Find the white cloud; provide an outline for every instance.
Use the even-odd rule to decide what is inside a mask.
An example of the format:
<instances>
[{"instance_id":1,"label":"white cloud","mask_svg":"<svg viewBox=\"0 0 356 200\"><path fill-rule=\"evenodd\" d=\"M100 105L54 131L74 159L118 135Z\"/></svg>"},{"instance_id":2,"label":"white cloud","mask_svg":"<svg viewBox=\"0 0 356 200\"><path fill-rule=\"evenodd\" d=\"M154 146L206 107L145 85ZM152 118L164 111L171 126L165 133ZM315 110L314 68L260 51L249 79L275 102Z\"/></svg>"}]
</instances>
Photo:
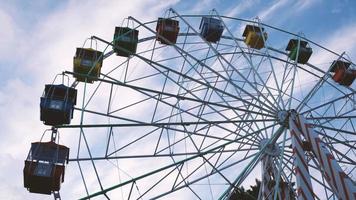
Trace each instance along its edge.
<instances>
[{"instance_id":1,"label":"white cloud","mask_svg":"<svg viewBox=\"0 0 356 200\"><path fill-rule=\"evenodd\" d=\"M319 0L299 0L295 5L295 6L297 9L297 11L299 11L307 9L313 6L318 3L320 3L323 1Z\"/></svg>"},{"instance_id":2,"label":"white cloud","mask_svg":"<svg viewBox=\"0 0 356 200\"><path fill-rule=\"evenodd\" d=\"M190 10L189 8L189 13L200 13L204 11L206 12L212 10L211 5L216 2L218 1L216 0L202 0L200 1L198 1L200 2L193 5L192 6Z\"/></svg>"},{"instance_id":3,"label":"white cloud","mask_svg":"<svg viewBox=\"0 0 356 200\"><path fill-rule=\"evenodd\" d=\"M268 8L267 9L263 8L263 10L258 13L257 16L263 21L267 21L272 18L277 17L274 15L278 14L279 9L283 8L288 2L288 0L278 0L271 3L272 5Z\"/></svg>"},{"instance_id":4,"label":"white cloud","mask_svg":"<svg viewBox=\"0 0 356 200\"><path fill-rule=\"evenodd\" d=\"M329 35L322 37L317 41L315 39L315 42L320 44L325 47L341 55L344 51L349 57L350 55L351 60L355 60L356 58L356 57L352 52L356 51L356 24L347 24L337 29ZM331 53L321 49L317 47L315 47L316 52L312 55L311 59L312 63L320 64L325 63L331 63L333 60L338 58L339 57ZM326 70L328 69L323 69Z\"/></svg>"},{"instance_id":5,"label":"white cloud","mask_svg":"<svg viewBox=\"0 0 356 200\"><path fill-rule=\"evenodd\" d=\"M241 1L241 2L237 4L238 5L234 7L228 11L225 15L228 16L232 17L240 15L247 10L252 7L256 5L257 2L253 0L249 0L251 1Z\"/></svg>"},{"instance_id":6,"label":"white cloud","mask_svg":"<svg viewBox=\"0 0 356 200\"><path fill-rule=\"evenodd\" d=\"M165 9L178 2L177 0L165 1L144 1L136 0L124 3L117 1L84 2L80 1L73 1L51 13L47 16L43 16L41 21L34 25L31 30L27 30L26 34L22 34L19 23L4 10L0 10L0 23L4 31L0 31L0 52L1 60L4 61L4 57L15 59L19 64L13 68L13 76L25 77L25 79L18 78L13 80L7 80L0 89L1 137L7 140L1 140L1 146L5 147L0 154L1 158L8 161L2 163L0 168L2 172L1 181L8 184L0 184L1 199L43 199L47 196L31 194L23 188L22 177L23 160L26 158L31 142L37 141L46 128L39 119L39 101L44 85L51 82L56 74L66 70L71 70L73 56L76 47L81 46L85 38L94 34L111 40L115 25L119 26L124 18L131 15L141 20L154 19L164 14ZM71 199L70 184L61 196L65 199ZM71 184L82 185L79 179L75 179ZM69 170L79 175L74 162L73 164L74 170ZM13 57L15 51L19 56ZM54 197L48 196L48 200Z\"/></svg>"},{"instance_id":7,"label":"white cloud","mask_svg":"<svg viewBox=\"0 0 356 200\"><path fill-rule=\"evenodd\" d=\"M22 31L21 29L10 14L4 10L0 8L0 22L1 26L0 37L0 60L4 61L8 61L12 59L14 55L18 53L11 50L16 49L24 48L21 44L22 38Z\"/></svg>"},{"instance_id":8,"label":"white cloud","mask_svg":"<svg viewBox=\"0 0 356 200\"><path fill-rule=\"evenodd\" d=\"M256 16L260 18L263 22L267 22L272 23L271 25L283 24L288 21L291 17L294 17L305 11L320 2L319 0L303 0L299 1L281 0L275 0L275 1L269 4L269 7L263 7L260 11Z\"/></svg>"},{"instance_id":9,"label":"white cloud","mask_svg":"<svg viewBox=\"0 0 356 200\"><path fill-rule=\"evenodd\" d=\"M119 26L124 18L131 15L143 21L156 19L158 16L162 16L168 7L177 3L177 0L167 1L147 1L133 0L129 2L115 1L110 2L106 1L72 1L47 16L43 17L41 22L35 25L32 30L27 30L25 35L18 24L5 10L0 10L0 23L4 31L0 31L0 58L14 58L9 55L14 52L19 52L16 58L20 64L16 66L13 73L26 78L19 78L7 81L0 90L1 137L7 140L0 140L0 145L3 149L0 159L7 161L0 164L1 175L0 180L8 184L0 184L0 199L42 199L46 196L30 194L22 187L22 166L31 142L38 140L46 127L39 120L39 98L42 92L44 84L48 83L53 79L54 75L65 70L72 70L72 58L76 47L82 45L84 39L92 35L96 35L110 40L115 26ZM72 199L74 195L83 195L84 191L76 164L72 163L67 172L66 181L63 186L62 199ZM338 50L356 50L352 47L345 47L350 45L349 40L356 41L356 35L352 34L346 39L338 40L337 35L341 33L341 30L328 38L326 46ZM278 11L286 5L287 1L280 1L259 14L262 19L272 19ZM208 11L215 0L208 0L194 6L190 12ZM251 2L237 5L226 15L235 15L245 11L253 5ZM124 168L134 172L141 163L135 163L125 162ZM72 135L68 134L62 139L68 141L68 146L76 142L78 134ZM108 172L104 177L111 183L117 182ZM101 142L93 135L88 135L88 140L95 142ZM300 7L308 8L311 4L304 0ZM356 33L355 27L342 30L351 33ZM142 149L152 148L151 144L142 145ZM91 176L89 182L96 183L95 177ZM152 161L147 162L149 166L155 167ZM108 63L105 59L105 64L112 64L115 60ZM103 167L103 171L110 169ZM54 197L48 196L48 200Z\"/></svg>"}]
</instances>

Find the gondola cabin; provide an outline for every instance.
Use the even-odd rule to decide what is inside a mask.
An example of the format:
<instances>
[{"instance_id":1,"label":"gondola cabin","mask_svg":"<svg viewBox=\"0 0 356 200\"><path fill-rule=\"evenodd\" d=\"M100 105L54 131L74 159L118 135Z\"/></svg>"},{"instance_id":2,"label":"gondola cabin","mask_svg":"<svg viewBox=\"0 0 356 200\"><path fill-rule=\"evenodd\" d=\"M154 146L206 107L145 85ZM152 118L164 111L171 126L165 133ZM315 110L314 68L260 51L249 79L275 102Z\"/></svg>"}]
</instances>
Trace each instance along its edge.
<instances>
[{"instance_id":1,"label":"gondola cabin","mask_svg":"<svg viewBox=\"0 0 356 200\"><path fill-rule=\"evenodd\" d=\"M179 31L179 21L168 18L158 18L156 29L157 35L156 40L160 42L162 44L174 44L176 43ZM168 41L163 40L161 37L165 38Z\"/></svg>"},{"instance_id":2,"label":"gondola cabin","mask_svg":"<svg viewBox=\"0 0 356 200\"><path fill-rule=\"evenodd\" d=\"M53 142L36 142L31 144L31 148L27 158L25 161L25 166L23 170L24 182L24 187L28 189L31 193L50 194L55 191L60 191L61 183L64 182L65 164L68 163L69 155L69 148L62 145L59 145Z\"/></svg>"},{"instance_id":3,"label":"gondola cabin","mask_svg":"<svg viewBox=\"0 0 356 200\"><path fill-rule=\"evenodd\" d=\"M340 85L349 86L353 83L356 77L356 70L350 68L351 63L339 60L333 62L331 68L330 72L334 73L332 77L334 81L340 84Z\"/></svg>"},{"instance_id":4,"label":"gondola cabin","mask_svg":"<svg viewBox=\"0 0 356 200\"><path fill-rule=\"evenodd\" d=\"M297 60L298 63L305 64L307 63L312 54L312 48L309 47L307 41L300 40L299 43L299 50L298 47L298 40L296 39L291 39L288 44L286 48L286 51L290 51L288 55L291 60ZM298 55L298 60L297 58Z\"/></svg>"},{"instance_id":5,"label":"gondola cabin","mask_svg":"<svg viewBox=\"0 0 356 200\"><path fill-rule=\"evenodd\" d=\"M76 89L66 86L62 84L58 85L47 84L44 91L43 95L40 100L40 119L47 125L56 125L69 124L73 117L74 105L76 105L77 91Z\"/></svg>"},{"instance_id":6,"label":"gondola cabin","mask_svg":"<svg viewBox=\"0 0 356 200\"><path fill-rule=\"evenodd\" d=\"M264 28L261 28L257 26L251 25L246 25L245 29L242 36L244 37L244 41L247 46L254 49L260 49L264 47L265 45L265 41L266 41L268 36L266 32L265 33Z\"/></svg>"},{"instance_id":7,"label":"gondola cabin","mask_svg":"<svg viewBox=\"0 0 356 200\"><path fill-rule=\"evenodd\" d=\"M137 30L126 27L115 27L114 40L114 46L113 48L115 53L119 56L128 57L132 54L136 53L138 41L138 37L139 31ZM115 47L120 47L118 48Z\"/></svg>"},{"instance_id":8,"label":"gondola cabin","mask_svg":"<svg viewBox=\"0 0 356 200\"><path fill-rule=\"evenodd\" d=\"M78 81L83 82L92 83L97 80L100 75L102 65L103 61L103 57L102 52L94 50L95 49L89 48L77 48L76 51L74 58L73 69L74 75L73 75L76 79Z\"/></svg>"},{"instance_id":9,"label":"gondola cabin","mask_svg":"<svg viewBox=\"0 0 356 200\"><path fill-rule=\"evenodd\" d=\"M200 33L203 38L207 41L210 42L215 43L219 41L222 35L224 28L224 27L221 20L211 17L202 17L199 29L200 29Z\"/></svg>"}]
</instances>

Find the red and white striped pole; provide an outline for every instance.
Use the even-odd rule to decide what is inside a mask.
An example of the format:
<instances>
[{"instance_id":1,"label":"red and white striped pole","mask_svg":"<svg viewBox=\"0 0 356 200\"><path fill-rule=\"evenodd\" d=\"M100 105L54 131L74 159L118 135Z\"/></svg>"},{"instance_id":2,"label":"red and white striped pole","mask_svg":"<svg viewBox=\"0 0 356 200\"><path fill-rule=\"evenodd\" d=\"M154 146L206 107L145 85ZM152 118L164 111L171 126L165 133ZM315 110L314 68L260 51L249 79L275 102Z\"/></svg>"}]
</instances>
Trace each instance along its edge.
<instances>
[{"instance_id":1,"label":"red and white striped pole","mask_svg":"<svg viewBox=\"0 0 356 200\"><path fill-rule=\"evenodd\" d=\"M273 156L266 154L262 159L262 173L263 171L262 178L262 191L261 195L263 200L273 200L274 198L274 189L276 188L275 183L276 185L276 179L278 172L277 168L273 161ZM280 179L279 187L280 189L278 193L279 197L283 200L288 200L290 199L291 185L282 180L281 176Z\"/></svg>"},{"instance_id":2,"label":"red and white striped pole","mask_svg":"<svg viewBox=\"0 0 356 200\"><path fill-rule=\"evenodd\" d=\"M271 156L265 155L262 159L262 170L263 174L262 187L262 195L264 200L272 200L272 186L270 185L271 181L272 170L271 169L272 164L271 160Z\"/></svg>"},{"instance_id":3,"label":"red and white striped pole","mask_svg":"<svg viewBox=\"0 0 356 200\"><path fill-rule=\"evenodd\" d=\"M339 165L333 156L329 151L326 146L321 140L318 135L313 129L311 125L306 123L306 121L303 116L298 115L296 121L296 122L302 130L301 132L307 141L311 144L312 150L314 155L317 159L324 172L323 174L328 183L333 191L339 199L346 200L356 200L356 187L353 183L351 179L345 173Z\"/></svg>"},{"instance_id":4,"label":"red and white striped pole","mask_svg":"<svg viewBox=\"0 0 356 200\"><path fill-rule=\"evenodd\" d=\"M300 130L299 124L296 123L296 114L292 112L289 118L289 125L291 136L293 152L295 170L296 174L297 190L297 199L300 200L312 200L314 199L314 195L311 182L311 178L309 173L307 161L305 156L305 152L303 148L303 145L301 137L302 134Z\"/></svg>"}]
</instances>

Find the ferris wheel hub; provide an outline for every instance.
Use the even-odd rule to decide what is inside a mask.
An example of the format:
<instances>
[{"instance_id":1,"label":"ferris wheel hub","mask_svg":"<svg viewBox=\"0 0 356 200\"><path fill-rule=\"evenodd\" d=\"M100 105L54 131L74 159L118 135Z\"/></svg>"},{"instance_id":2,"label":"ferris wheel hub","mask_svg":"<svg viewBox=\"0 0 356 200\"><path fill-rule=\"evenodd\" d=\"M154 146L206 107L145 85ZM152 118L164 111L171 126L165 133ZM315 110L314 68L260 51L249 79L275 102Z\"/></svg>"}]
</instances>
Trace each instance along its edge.
<instances>
[{"instance_id":1,"label":"ferris wheel hub","mask_svg":"<svg viewBox=\"0 0 356 200\"><path fill-rule=\"evenodd\" d=\"M279 124L284 125L282 126L286 126L288 124L289 112L285 110L281 110L283 111L279 111L277 114L277 116Z\"/></svg>"}]
</instances>

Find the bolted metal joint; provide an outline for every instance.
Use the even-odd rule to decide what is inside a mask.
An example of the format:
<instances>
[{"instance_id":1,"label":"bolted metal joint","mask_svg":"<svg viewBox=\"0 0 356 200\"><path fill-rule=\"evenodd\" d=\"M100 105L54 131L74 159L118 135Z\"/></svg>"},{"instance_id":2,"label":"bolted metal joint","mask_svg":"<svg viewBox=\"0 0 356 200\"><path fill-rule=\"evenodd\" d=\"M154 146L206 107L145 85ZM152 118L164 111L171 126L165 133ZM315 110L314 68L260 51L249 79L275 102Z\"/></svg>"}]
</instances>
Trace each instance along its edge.
<instances>
[{"instance_id":1,"label":"bolted metal joint","mask_svg":"<svg viewBox=\"0 0 356 200\"><path fill-rule=\"evenodd\" d=\"M279 124L280 124L285 127L288 127L288 121L290 114L288 111L282 110L284 111L280 111L277 113L277 117Z\"/></svg>"}]
</instances>

